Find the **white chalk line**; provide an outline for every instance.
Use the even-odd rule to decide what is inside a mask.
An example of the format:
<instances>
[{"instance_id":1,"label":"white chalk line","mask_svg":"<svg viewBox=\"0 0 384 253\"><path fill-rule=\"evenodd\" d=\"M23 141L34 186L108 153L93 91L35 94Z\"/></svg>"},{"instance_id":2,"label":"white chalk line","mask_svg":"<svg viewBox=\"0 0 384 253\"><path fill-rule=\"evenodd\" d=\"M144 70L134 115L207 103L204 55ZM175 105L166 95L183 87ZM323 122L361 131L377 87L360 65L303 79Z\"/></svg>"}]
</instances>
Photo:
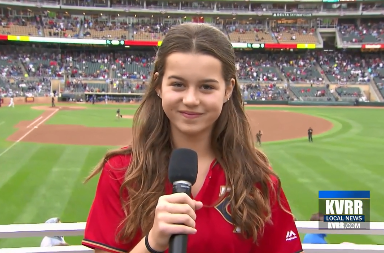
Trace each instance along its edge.
<instances>
[{"instance_id":1,"label":"white chalk line","mask_svg":"<svg viewBox=\"0 0 384 253\"><path fill-rule=\"evenodd\" d=\"M36 123L41 119L42 119L42 116L41 116L38 118L30 124L26 127L28 128Z\"/></svg>"},{"instance_id":2,"label":"white chalk line","mask_svg":"<svg viewBox=\"0 0 384 253\"><path fill-rule=\"evenodd\" d=\"M30 130L25 134L21 137L9 147L4 151L1 154L0 152L0 157L10 150L12 148L18 143L31 133L33 130L43 123L55 114L59 109L57 109L49 115L44 119L38 123L35 127Z\"/></svg>"}]
</instances>

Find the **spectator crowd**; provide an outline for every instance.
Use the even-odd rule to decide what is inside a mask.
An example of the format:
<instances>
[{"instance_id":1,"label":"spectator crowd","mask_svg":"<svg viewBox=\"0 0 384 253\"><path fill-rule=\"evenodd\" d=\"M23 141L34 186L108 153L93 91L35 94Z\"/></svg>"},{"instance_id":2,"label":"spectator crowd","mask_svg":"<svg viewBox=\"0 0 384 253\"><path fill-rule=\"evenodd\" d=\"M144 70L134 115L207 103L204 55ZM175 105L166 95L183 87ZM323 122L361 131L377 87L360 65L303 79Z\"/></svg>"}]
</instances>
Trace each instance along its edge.
<instances>
[{"instance_id":1,"label":"spectator crowd","mask_svg":"<svg viewBox=\"0 0 384 253\"><path fill-rule=\"evenodd\" d=\"M29 93L48 96L50 92L50 84L53 79L66 79L60 92L114 92L131 93L144 91L155 60L155 53L151 51L112 51L79 49L81 50L60 50L56 48L46 48L36 45L30 47L19 47L5 46L0 49L0 85L2 94L10 94L17 96ZM236 54L236 64L238 76L244 96L253 100L283 100L291 98L288 86L299 84L323 87L330 83L340 85L367 84L373 81L377 84L378 89L383 92L384 69L383 56L379 54L369 54L336 50L322 51L313 50L304 53L296 52L277 52L250 53L240 52ZM339 96L361 96L355 91L344 91L340 93L336 92ZM322 97L321 93L316 97Z\"/></svg>"}]
</instances>

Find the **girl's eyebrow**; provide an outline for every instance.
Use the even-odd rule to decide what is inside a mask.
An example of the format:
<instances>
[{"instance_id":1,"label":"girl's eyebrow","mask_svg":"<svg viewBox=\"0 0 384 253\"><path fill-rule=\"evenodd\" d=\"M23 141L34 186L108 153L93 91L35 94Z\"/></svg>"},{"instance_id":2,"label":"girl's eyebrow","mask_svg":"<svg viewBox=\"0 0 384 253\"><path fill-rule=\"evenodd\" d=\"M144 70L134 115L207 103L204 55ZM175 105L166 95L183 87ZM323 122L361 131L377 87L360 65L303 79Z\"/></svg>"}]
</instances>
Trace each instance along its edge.
<instances>
[{"instance_id":1,"label":"girl's eyebrow","mask_svg":"<svg viewBox=\"0 0 384 253\"><path fill-rule=\"evenodd\" d=\"M211 82L218 83L220 82L215 79L202 79L204 80L200 80L200 82L205 82L205 83L209 82L207 83ZM187 81L183 78L178 76L172 75L173 76L169 76L168 79L176 79L182 81Z\"/></svg>"}]
</instances>

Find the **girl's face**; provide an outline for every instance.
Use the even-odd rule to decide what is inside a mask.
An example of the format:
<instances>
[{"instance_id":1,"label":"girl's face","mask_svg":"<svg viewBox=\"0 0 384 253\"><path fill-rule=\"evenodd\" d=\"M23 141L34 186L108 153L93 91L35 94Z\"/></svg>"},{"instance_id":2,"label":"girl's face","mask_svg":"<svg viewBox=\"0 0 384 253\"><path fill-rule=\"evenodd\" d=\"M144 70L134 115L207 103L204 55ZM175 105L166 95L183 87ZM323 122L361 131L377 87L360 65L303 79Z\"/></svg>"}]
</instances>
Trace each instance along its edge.
<instances>
[{"instance_id":1,"label":"girl's face","mask_svg":"<svg viewBox=\"0 0 384 253\"><path fill-rule=\"evenodd\" d=\"M222 63L217 59L208 55L189 53L173 53L167 57L165 71L163 78L161 88L156 91L162 100L162 106L165 113L170 121L173 133L176 131L182 134L191 135L203 134L211 131L214 124L220 115L222 110L223 105L230 97L236 80L232 79L230 85L226 86L222 73Z\"/></svg>"}]
</instances>

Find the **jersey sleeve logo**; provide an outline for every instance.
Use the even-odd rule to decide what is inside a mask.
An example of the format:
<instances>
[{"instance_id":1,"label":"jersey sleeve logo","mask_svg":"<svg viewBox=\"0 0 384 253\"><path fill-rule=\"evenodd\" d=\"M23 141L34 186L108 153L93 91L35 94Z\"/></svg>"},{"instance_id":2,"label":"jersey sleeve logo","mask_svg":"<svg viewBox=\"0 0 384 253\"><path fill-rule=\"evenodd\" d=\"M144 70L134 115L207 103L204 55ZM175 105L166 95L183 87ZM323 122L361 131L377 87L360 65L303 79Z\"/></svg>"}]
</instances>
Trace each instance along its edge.
<instances>
[{"instance_id":1,"label":"jersey sleeve logo","mask_svg":"<svg viewBox=\"0 0 384 253\"><path fill-rule=\"evenodd\" d=\"M228 196L224 198L223 198L221 202L216 205L215 208L222 216L224 220L225 220L229 223L234 226L234 225L230 212L230 205L229 198ZM221 186L220 189L219 197L221 197L231 191L231 187ZM242 230L238 227L236 227L233 232L236 233L240 233L241 231Z\"/></svg>"},{"instance_id":2,"label":"jersey sleeve logo","mask_svg":"<svg viewBox=\"0 0 384 253\"><path fill-rule=\"evenodd\" d=\"M286 235L286 241L290 241L296 239L297 237L295 233L291 230L292 231L288 231Z\"/></svg>"}]
</instances>

